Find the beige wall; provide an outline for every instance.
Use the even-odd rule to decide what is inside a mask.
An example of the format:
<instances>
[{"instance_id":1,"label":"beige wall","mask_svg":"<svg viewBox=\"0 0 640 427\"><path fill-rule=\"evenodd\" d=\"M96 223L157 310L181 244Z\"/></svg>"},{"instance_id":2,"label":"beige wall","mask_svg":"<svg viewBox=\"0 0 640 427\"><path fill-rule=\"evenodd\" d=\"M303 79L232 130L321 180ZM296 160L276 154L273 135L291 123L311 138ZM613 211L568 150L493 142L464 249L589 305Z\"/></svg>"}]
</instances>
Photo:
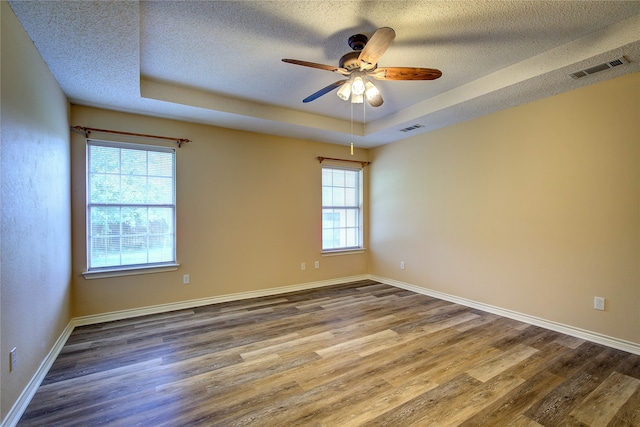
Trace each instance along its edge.
<instances>
[{"instance_id":1,"label":"beige wall","mask_svg":"<svg viewBox=\"0 0 640 427\"><path fill-rule=\"evenodd\" d=\"M71 319L70 303L71 253L70 228L70 156L67 100L7 3L2 0L1 7L1 209L1 279L0 350L1 416L3 420ZM17 347L18 365L14 372L9 372L9 353L12 347Z\"/></svg>"},{"instance_id":2,"label":"beige wall","mask_svg":"<svg viewBox=\"0 0 640 427\"><path fill-rule=\"evenodd\" d=\"M635 73L419 136L373 150L370 174L370 273L387 278L565 324L640 344L640 73ZM593 310L594 295L607 298L606 312ZM406 270L398 268L401 260L406 261Z\"/></svg>"},{"instance_id":3,"label":"beige wall","mask_svg":"<svg viewBox=\"0 0 640 427\"><path fill-rule=\"evenodd\" d=\"M178 271L134 276L87 280L80 274L86 269L85 220L85 139L83 135L72 133L73 247L74 315L81 316L299 284L367 274L367 254L321 257L321 168L316 156L349 158L348 147L285 138L76 106L72 106L72 125L185 138L194 141L177 150L177 258L181 265ZM358 151L354 158L367 160L368 150ZM113 139L113 135L95 133L94 138ZM182 274L189 274L191 283L187 285L182 284ZM320 270L313 269L313 263L320 260ZM300 263L305 262L308 268L301 272Z\"/></svg>"}]
</instances>

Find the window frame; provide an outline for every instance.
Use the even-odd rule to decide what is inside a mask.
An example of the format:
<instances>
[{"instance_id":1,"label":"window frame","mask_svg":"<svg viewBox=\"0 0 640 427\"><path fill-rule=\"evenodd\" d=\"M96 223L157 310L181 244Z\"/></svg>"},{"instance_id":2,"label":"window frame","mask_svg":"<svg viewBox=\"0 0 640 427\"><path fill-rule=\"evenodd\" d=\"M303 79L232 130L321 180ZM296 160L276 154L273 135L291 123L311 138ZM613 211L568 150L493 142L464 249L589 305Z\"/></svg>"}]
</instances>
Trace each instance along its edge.
<instances>
[{"instance_id":1,"label":"window frame","mask_svg":"<svg viewBox=\"0 0 640 427\"><path fill-rule=\"evenodd\" d=\"M116 141L92 139L86 139L86 160L85 164L86 170L85 175L86 183L85 206L85 217L86 271L81 274L87 279L143 274L176 270L180 266L177 262L177 197L176 192L177 170L177 153L175 148L159 145L154 145ZM173 243L171 260L133 264L125 264L96 267L91 267L92 236L91 229L91 209L95 207L107 207L105 206L140 208L171 208L173 213L171 222ZM91 203L91 146L97 146L144 151L148 156L148 152L171 153L173 158L172 165L172 203L123 203L121 199L116 203ZM150 249L147 245L147 254ZM146 236L149 237L148 228ZM123 176L121 171L118 176Z\"/></svg>"},{"instance_id":2,"label":"window frame","mask_svg":"<svg viewBox=\"0 0 640 427\"><path fill-rule=\"evenodd\" d=\"M364 197L364 175L362 167L347 166L340 164L327 163L321 165L321 252L323 256L327 256L354 253L360 253L364 252L364 211L363 207ZM357 210L356 216L358 223L357 240L357 246L344 246L329 248L324 247L325 236L324 235L325 231L324 222L325 209L344 209ZM347 206L333 205L325 205L323 196L325 184L323 175L325 170L341 170L355 172L358 181L357 186L356 205Z\"/></svg>"}]
</instances>

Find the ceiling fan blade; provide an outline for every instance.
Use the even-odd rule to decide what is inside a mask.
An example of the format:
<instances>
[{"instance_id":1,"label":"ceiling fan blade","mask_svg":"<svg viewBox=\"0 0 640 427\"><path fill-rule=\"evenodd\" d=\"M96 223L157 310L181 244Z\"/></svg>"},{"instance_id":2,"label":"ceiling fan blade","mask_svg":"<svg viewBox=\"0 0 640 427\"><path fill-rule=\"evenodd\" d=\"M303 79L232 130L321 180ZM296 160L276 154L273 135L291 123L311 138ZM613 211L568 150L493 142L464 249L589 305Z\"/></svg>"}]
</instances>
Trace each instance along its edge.
<instances>
[{"instance_id":1,"label":"ceiling fan blade","mask_svg":"<svg viewBox=\"0 0 640 427\"><path fill-rule=\"evenodd\" d=\"M428 68L397 67L396 67L390 67L386 68L378 68L368 74L378 80L434 80L439 78L443 74L440 70Z\"/></svg>"},{"instance_id":2,"label":"ceiling fan blade","mask_svg":"<svg viewBox=\"0 0 640 427\"><path fill-rule=\"evenodd\" d=\"M342 79L344 80L337 81L321 89L303 100L303 103L307 103L312 101L326 94L339 87L347 81L346 79Z\"/></svg>"},{"instance_id":3,"label":"ceiling fan blade","mask_svg":"<svg viewBox=\"0 0 640 427\"><path fill-rule=\"evenodd\" d=\"M372 69L381 57L386 51L395 38L395 31L391 28L387 27L383 27L376 30L376 31L369 40L361 52L358 58L361 70L365 70Z\"/></svg>"},{"instance_id":4,"label":"ceiling fan blade","mask_svg":"<svg viewBox=\"0 0 640 427\"><path fill-rule=\"evenodd\" d=\"M282 59L283 62L314 68L324 70L335 72L345 75L349 75L350 71L339 67L322 64L304 61L292 59Z\"/></svg>"}]
</instances>

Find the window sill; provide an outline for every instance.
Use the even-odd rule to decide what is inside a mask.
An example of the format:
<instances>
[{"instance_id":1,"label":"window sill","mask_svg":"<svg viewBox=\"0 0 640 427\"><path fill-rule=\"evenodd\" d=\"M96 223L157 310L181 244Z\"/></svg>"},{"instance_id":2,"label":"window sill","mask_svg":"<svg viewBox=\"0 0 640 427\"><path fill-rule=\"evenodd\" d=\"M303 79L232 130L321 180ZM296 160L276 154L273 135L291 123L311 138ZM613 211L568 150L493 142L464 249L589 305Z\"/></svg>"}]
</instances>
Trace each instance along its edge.
<instances>
[{"instance_id":1,"label":"window sill","mask_svg":"<svg viewBox=\"0 0 640 427\"><path fill-rule=\"evenodd\" d=\"M180 264L161 264L163 265L143 266L137 266L129 268L119 268L103 269L83 272L82 274L86 280L114 277L136 275L164 272L177 270Z\"/></svg>"},{"instance_id":2,"label":"window sill","mask_svg":"<svg viewBox=\"0 0 640 427\"><path fill-rule=\"evenodd\" d=\"M347 255L356 254L360 254L365 253L366 249L364 248L349 248L351 249L346 249L328 250L322 251L322 257L334 256Z\"/></svg>"}]
</instances>

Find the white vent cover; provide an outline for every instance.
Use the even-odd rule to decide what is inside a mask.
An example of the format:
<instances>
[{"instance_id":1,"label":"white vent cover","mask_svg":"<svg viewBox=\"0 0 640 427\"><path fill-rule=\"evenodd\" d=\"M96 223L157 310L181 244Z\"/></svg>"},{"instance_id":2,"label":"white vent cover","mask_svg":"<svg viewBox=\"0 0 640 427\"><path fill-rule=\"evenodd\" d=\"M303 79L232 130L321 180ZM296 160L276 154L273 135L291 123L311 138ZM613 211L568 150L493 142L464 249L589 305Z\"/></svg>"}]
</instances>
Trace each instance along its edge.
<instances>
[{"instance_id":1,"label":"white vent cover","mask_svg":"<svg viewBox=\"0 0 640 427\"><path fill-rule=\"evenodd\" d=\"M587 69L582 70L569 74L573 79L578 79L602 71L621 65L629 63L629 60L624 57L618 58L608 62L591 67Z\"/></svg>"},{"instance_id":2,"label":"white vent cover","mask_svg":"<svg viewBox=\"0 0 640 427\"><path fill-rule=\"evenodd\" d=\"M402 132L407 132L412 131L419 128L423 128L424 126L425 125L416 124L412 126L410 126L399 130Z\"/></svg>"}]
</instances>

